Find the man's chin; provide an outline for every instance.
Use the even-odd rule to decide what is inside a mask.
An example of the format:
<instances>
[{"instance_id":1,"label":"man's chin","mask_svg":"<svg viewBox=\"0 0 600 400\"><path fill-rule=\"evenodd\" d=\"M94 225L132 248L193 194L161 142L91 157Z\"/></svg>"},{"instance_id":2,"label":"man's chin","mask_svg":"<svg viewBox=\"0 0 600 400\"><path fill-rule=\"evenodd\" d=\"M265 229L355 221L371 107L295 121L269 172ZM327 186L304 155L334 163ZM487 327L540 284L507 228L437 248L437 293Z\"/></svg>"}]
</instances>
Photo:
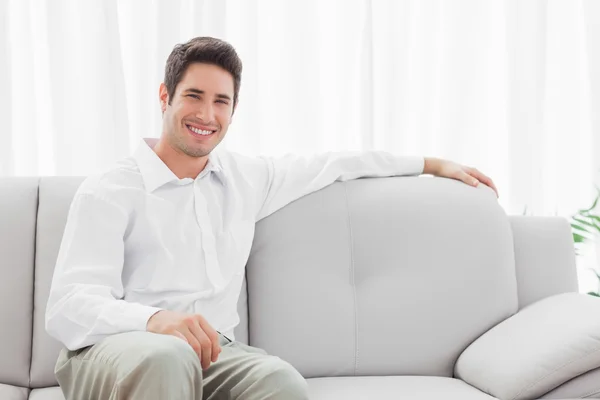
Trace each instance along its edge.
<instances>
[{"instance_id":1,"label":"man's chin","mask_svg":"<svg viewBox=\"0 0 600 400\"><path fill-rule=\"evenodd\" d=\"M192 146L183 146L179 149L183 152L188 156L197 158L204 157L208 155L209 155L212 150L212 148L209 149L205 148L200 148Z\"/></svg>"},{"instance_id":2,"label":"man's chin","mask_svg":"<svg viewBox=\"0 0 600 400\"><path fill-rule=\"evenodd\" d=\"M199 143L195 143L193 139L188 137L171 137L170 140L172 146L188 156L196 158L203 157L207 156L213 150L214 146L197 145Z\"/></svg>"}]
</instances>

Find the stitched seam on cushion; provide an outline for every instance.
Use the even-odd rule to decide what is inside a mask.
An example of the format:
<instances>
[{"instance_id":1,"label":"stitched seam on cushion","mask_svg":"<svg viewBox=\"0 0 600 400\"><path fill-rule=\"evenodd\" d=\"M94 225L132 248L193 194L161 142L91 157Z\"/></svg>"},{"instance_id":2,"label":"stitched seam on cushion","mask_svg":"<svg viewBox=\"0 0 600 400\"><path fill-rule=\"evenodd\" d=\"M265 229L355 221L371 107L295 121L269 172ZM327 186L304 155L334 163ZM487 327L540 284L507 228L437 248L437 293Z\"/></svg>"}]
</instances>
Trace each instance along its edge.
<instances>
[{"instance_id":1,"label":"stitched seam on cushion","mask_svg":"<svg viewBox=\"0 0 600 400\"><path fill-rule=\"evenodd\" d=\"M593 351L578 358L576 358L558 367L554 370L550 372L528 386L523 389L514 396L511 400L516 400L518 396L530 389L551 375L555 373L568 365L585 358L591 356L600 351L600 347L593 350Z\"/></svg>"},{"instance_id":2,"label":"stitched seam on cushion","mask_svg":"<svg viewBox=\"0 0 600 400\"><path fill-rule=\"evenodd\" d=\"M349 203L347 189L347 184L345 181L343 184L346 204L347 210L348 224L350 244L350 274L354 305L355 327L355 356L354 375L357 375L359 359L358 338L358 328L357 305L355 274L354 253L354 241L353 237L351 219Z\"/></svg>"},{"instance_id":3,"label":"stitched seam on cushion","mask_svg":"<svg viewBox=\"0 0 600 400\"><path fill-rule=\"evenodd\" d=\"M597 389L593 391L583 395L582 398L588 398L588 396L596 395L596 394L600 393L600 389Z\"/></svg>"},{"instance_id":4,"label":"stitched seam on cushion","mask_svg":"<svg viewBox=\"0 0 600 400\"><path fill-rule=\"evenodd\" d=\"M36 281L37 258L38 236L39 213L40 197L40 189L41 179L37 178L37 192L35 216L34 236L33 251L32 285L33 288L32 293L31 322L31 339L29 348L30 352L28 374L27 381L29 390L32 386L33 355L34 351L35 333L34 329L35 321L35 317Z\"/></svg>"}]
</instances>

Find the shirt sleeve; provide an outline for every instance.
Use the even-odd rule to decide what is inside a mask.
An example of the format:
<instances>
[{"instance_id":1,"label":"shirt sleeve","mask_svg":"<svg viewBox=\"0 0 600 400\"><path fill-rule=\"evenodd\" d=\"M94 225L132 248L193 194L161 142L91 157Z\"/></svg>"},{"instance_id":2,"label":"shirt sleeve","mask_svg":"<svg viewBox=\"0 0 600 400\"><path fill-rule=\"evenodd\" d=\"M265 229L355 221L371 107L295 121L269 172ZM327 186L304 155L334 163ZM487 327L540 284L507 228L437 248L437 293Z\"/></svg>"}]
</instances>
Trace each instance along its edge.
<instances>
[{"instance_id":1,"label":"shirt sleeve","mask_svg":"<svg viewBox=\"0 0 600 400\"><path fill-rule=\"evenodd\" d=\"M305 195L321 189L334 182L367 177L408 176L422 174L424 169L424 157L416 156L398 156L382 151L365 151L361 152L349 152L325 153L310 157L303 157L290 154L280 158L261 157L267 165L267 183L263 194L264 201L257 215L257 221L269 215L293 201Z\"/></svg>"},{"instance_id":2,"label":"shirt sleeve","mask_svg":"<svg viewBox=\"0 0 600 400\"><path fill-rule=\"evenodd\" d=\"M48 333L71 350L91 345L108 336L126 331L145 331L148 318L161 309L123 300L124 292L121 276L124 260L124 237L128 223L128 216L126 210L112 202L93 194L77 193L71 205L55 268L45 315L45 326Z\"/></svg>"}]
</instances>

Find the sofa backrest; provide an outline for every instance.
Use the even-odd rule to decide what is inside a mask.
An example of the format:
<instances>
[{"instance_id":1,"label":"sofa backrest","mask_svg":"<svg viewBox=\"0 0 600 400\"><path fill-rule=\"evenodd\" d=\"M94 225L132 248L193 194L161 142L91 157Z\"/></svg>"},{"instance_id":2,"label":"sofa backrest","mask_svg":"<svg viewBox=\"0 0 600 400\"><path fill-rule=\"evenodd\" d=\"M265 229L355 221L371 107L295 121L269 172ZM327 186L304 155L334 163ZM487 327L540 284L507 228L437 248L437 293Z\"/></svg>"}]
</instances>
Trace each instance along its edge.
<instances>
[{"instance_id":1,"label":"sofa backrest","mask_svg":"<svg viewBox=\"0 0 600 400\"><path fill-rule=\"evenodd\" d=\"M517 303L521 307L543 297L577 289L573 252L568 223L560 218L506 218L490 191L473 189L458 182L443 179L383 178L337 183L297 201L258 223L247 271L248 290L245 281L238 305L241 322L235 331L237 340L259 346L291 362L307 377L399 373L449 376L459 351L488 328L516 311ZM44 326L45 308L55 261L72 198L83 177L5 178L0 179L0 322L0 383L35 388L56 385L53 369L61 345L45 333Z\"/></svg>"},{"instance_id":2,"label":"sofa backrest","mask_svg":"<svg viewBox=\"0 0 600 400\"><path fill-rule=\"evenodd\" d=\"M550 220L560 235L537 241L552 245L555 240L564 252L558 259L567 263L549 268L559 272L553 277L526 272L517 274L511 221L500 207L492 190L482 185L476 189L455 180L423 177L394 177L339 182L293 203L257 224L255 238L247 269L249 292L249 342L289 361L306 377L357 375L421 375L452 376L455 362L463 350L480 335L518 310L520 295L527 297L523 304L555 293L577 290L573 254L568 225L554 218ZM519 252L523 269L544 273L527 244L526 229L521 226ZM550 256L540 256L545 260L556 256L550 246ZM517 277L523 278L524 286L518 288Z\"/></svg>"},{"instance_id":3,"label":"sofa backrest","mask_svg":"<svg viewBox=\"0 0 600 400\"><path fill-rule=\"evenodd\" d=\"M29 387L29 374L31 353L34 267L38 181L36 178L1 178L0 183L0 374L0 383Z\"/></svg>"}]
</instances>

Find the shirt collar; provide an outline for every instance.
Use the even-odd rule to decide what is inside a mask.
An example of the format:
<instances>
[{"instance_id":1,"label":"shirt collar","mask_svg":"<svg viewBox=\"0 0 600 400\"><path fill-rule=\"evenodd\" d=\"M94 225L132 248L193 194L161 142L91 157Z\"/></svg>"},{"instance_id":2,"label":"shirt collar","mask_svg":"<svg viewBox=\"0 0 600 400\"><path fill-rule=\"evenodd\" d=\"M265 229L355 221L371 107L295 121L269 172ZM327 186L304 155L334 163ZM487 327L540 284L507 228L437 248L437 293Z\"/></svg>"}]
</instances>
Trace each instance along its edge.
<instances>
[{"instance_id":1,"label":"shirt collar","mask_svg":"<svg viewBox=\"0 0 600 400\"><path fill-rule=\"evenodd\" d=\"M142 139L133 155L133 157L139 168L147 192L152 192L167 183L172 182L181 182L185 180L178 178L158 156L153 149L159 139L153 138ZM209 173L214 173L224 186L226 182L222 167L217 155L213 151L209 154L207 163L204 169L198 176L200 178Z\"/></svg>"}]
</instances>

